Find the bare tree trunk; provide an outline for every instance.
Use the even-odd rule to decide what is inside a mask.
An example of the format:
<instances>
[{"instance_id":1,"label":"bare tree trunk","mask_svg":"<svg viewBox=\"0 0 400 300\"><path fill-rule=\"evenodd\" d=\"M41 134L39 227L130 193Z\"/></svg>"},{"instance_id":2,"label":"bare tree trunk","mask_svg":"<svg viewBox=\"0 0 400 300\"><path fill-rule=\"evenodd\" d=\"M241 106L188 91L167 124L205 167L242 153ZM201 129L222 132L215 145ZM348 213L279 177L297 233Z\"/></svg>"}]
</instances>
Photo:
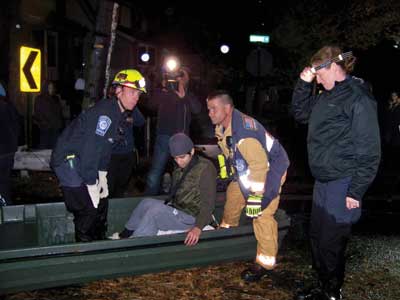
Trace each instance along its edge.
<instances>
[{"instance_id":1,"label":"bare tree trunk","mask_svg":"<svg viewBox=\"0 0 400 300\"><path fill-rule=\"evenodd\" d=\"M114 2L112 15L111 30L110 40L108 50L105 73L105 84L103 94L103 98L107 98L107 91L110 80L110 69L111 57L115 41L116 31L117 26L118 22L118 11L119 5L118 3Z\"/></svg>"}]
</instances>

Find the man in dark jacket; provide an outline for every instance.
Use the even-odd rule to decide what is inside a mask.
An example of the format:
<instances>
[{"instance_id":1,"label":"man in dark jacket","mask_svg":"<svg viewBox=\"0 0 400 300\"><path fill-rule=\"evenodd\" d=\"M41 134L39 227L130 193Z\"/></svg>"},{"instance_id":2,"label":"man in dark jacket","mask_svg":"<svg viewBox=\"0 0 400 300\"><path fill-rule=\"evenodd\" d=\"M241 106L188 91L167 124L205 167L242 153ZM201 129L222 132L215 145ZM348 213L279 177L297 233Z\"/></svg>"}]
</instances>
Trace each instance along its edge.
<instances>
[{"instance_id":1,"label":"man in dark jacket","mask_svg":"<svg viewBox=\"0 0 400 300\"><path fill-rule=\"evenodd\" d=\"M124 238L156 235L158 231L181 230L187 231L187 235L185 241L185 245L192 246L197 244L203 228L212 221L212 213L214 209L216 196L216 171L214 166L210 161L195 154L193 143L189 137L181 132L172 136L169 140L169 149L177 165L172 177L172 188L167 202L149 198L142 200L132 213L123 231L119 235L114 233L113 238Z\"/></svg>"},{"instance_id":2,"label":"man in dark jacket","mask_svg":"<svg viewBox=\"0 0 400 300\"><path fill-rule=\"evenodd\" d=\"M352 70L355 60L351 53L343 53L339 47L327 46L319 50L311 59L312 68L306 67L301 73L293 94L292 107L295 119L308 125L308 151L310 168L315 180L310 232L313 266L318 276L318 285L304 290L297 295L297 299L341 299L341 288L344 280L346 244L349 238L352 224L359 219L361 212L361 200L376 175L380 159L380 139L375 100L362 80L348 75ZM326 90L313 96L313 83L314 78Z\"/></svg>"},{"instance_id":3,"label":"man in dark jacket","mask_svg":"<svg viewBox=\"0 0 400 300\"><path fill-rule=\"evenodd\" d=\"M129 69L118 72L112 84L116 85L115 97L112 101L105 99L100 101L93 107L79 115L63 132L59 138L52 154L51 165L59 180L62 188L67 209L74 214L75 236L77 241L86 242L105 238L107 213L108 204L107 199L108 194L107 171L113 144L117 137L117 132L125 111L133 110L137 103L141 94L146 91L144 78L137 70Z\"/></svg>"},{"instance_id":4,"label":"man in dark jacket","mask_svg":"<svg viewBox=\"0 0 400 300\"><path fill-rule=\"evenodd\" d=\"M179 75L176 79L177 83L177 89L172 89L168 84L166 79L163 80L163 85L161 89L155 91L149 101L153 107L153 105L158 107L157 121L157 133L155 141L151 168L147 176L145 195L155 195L159 194L161 177L164 171L170 156L168 145L169 138L176 133L182 132L188 135L191 121L191 114L196 114L200 112L201 106L196 97L188 90L189 80L189 71L185 68L181 68Z\"/></svg>"}]
</instances>

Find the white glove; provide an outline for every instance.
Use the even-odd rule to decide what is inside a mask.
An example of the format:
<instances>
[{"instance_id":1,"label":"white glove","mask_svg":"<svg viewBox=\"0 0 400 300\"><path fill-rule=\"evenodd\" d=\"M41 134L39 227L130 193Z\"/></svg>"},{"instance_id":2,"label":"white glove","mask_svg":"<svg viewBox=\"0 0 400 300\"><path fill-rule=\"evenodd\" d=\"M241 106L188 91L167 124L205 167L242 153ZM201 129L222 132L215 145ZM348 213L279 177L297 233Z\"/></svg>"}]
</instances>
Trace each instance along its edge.
<instances>
[{"instance_id":1,"label":"white glove","mask_svg":"<svg viewBox=\"0 0 400 300\"><path fill-rule=\"evenodd\" d=\"M90 185L86 185L92 202L94 207L97 208L100 200L100 196L98 183L96 180L96 184Z\"/></svg>"},{"instance_id":2,"label":"white glove","mask_svg":"<svg viewBox=\"0 0 400 300\"><path fill-rule=\"evenodd\" d=\"M98 172L99 176L99 182L98 186L100 193L100 199L102 199L108 197L109 194L107 176L107 172L105 171L100 171Z\"/></svg>"}]
</instances>

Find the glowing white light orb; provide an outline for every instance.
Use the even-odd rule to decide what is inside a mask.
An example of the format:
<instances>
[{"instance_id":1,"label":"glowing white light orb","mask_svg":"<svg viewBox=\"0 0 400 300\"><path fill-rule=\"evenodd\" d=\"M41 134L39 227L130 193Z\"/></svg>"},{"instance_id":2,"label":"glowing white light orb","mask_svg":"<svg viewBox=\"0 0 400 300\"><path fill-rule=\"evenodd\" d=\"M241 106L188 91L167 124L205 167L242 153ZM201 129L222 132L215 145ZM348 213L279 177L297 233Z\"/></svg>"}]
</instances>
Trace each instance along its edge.
<instances>
[{"instance_id":1,"label":"glowing white light orb","mask_svg":"<svg viewBox=\"0 0 400 300\"><path fill-rule=\"evenodd\" d=\"M150 58L150 55L147 53L143 53L140 57L140 59L144 62L148 62Z\"/></svg>"},{"instance_id":2,"label":"glowing white light orb","mask_svg":"<svg viewBox=\"0 0 400 300\"><path fill-rule=\"evenodd\" d=\"M224 54L228 53L230 49L229 46L225 45L223 45L220 47L220 51Z\"/></svg>"},{"instance_id":3,"label":"glowing white light orb","mask_svg":"<svg viewBox=\"0 0 400 300\"><path fill-rule=\"evenodd\" d=\"M169 58L166 62L166 67L167 67L169 71L173 71L177 69L178 65L178 61L174 58Z\"/></svg>"}]
</instances>

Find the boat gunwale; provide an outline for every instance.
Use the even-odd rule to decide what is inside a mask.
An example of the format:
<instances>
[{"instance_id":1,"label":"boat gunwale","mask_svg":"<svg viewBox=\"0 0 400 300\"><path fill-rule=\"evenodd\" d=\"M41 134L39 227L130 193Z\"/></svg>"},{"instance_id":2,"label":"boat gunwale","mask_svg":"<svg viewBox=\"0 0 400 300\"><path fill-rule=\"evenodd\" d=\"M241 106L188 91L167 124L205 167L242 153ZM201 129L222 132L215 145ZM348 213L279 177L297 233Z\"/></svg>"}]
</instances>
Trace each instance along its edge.
<instances>
[{"instance_id":1,"label":"boat gunwale","mask_svg":"<svg viewBox=\"0 0 400 300\"><path fill-rule=\"evenodd\" d=\"M0 263L6 260L31 257L36 258L44 256L69 255L81 255L87 253L100 252L98 251L118 250L122 248L129 249L169 246L173 244L181 243L183 245L186 235L183 233L177 233L175 234L149 237L144 237L116 240L109 240L95 241L88 243L72 243L48 246L42 246L0 250ZM226 229L212 230L203 232L200 239L200 243L205 240L222 239L240 237L246 235L252 235L253 233L252 225L244 225L238 227Z\"/></svg>"}]
</instances>

